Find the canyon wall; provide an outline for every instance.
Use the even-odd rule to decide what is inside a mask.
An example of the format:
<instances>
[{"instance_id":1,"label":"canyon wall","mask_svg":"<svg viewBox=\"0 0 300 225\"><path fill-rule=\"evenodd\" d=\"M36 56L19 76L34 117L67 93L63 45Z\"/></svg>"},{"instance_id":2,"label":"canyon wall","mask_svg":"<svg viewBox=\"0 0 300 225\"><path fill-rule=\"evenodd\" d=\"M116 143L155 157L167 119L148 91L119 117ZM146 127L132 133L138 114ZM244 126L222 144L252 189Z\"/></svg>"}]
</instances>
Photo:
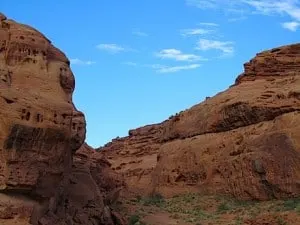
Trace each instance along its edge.
<instances>
[{"instance_id":1,"label":"canyon wall","mask_svg":"<svg viewBox=\"0 0 300 225\"><path fill-rule=\"evenodd\" d=\"M230 88L194 106L171 117L162 123L131 130L128 137L116 139L97 150L107 157L115 171L124 175L127 183L133 192L144 194L150 192L159 192L165 195L172 195L189 191L204 192L231 195L241 199L256 199L261 200L299 196L300 192L300 51L300 44L287 45L259 53L244 66L245 70Z\"/></svg>"},{"instance_id":2,"label":"canyon wall","mask_svg":"<svg viewBox=\"0 0 300 225\"><path fill-rule=\"evenodd\" d=\"M94 150L84 144L86 129L84 114L76 109L72 101L72 96L75 86L75 80L70 67L70 63L65 54L55 47L51 43L43 34L31 27L8 19L0 12L0 224L37 224L41 225L64 224L115 224L115 220L120 217L110 209L109 202L105 201L109 194L119 189L122 185L109 168L109 163L100 156L93 155Z\"/></svg>"}]
</instances>

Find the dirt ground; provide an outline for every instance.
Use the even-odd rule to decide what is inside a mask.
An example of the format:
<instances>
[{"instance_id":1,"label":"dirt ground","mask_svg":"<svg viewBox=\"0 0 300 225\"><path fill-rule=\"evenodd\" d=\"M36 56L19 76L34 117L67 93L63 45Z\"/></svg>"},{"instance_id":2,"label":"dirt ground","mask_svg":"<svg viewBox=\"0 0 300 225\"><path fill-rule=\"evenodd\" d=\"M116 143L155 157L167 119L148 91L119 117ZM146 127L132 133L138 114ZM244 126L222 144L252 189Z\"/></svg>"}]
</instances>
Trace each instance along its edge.
<instances>
[{"instance_id":1,"label":"dirt ground","mask_svg":"<svg viewBox=\"0 0 300 225\"><path fill-rule=\"evenodd\" d=\"M240 201L221 196L208 196L197 194L187 194L176 196L172 198L166 199L159 195L144 198L144 197L137 196L130 199L120 201L114 206L129 219L129 225L216 225L277 225L300 225L300 199L275 200L262 202L252 201Z\"/></svg>"}]
</instances>

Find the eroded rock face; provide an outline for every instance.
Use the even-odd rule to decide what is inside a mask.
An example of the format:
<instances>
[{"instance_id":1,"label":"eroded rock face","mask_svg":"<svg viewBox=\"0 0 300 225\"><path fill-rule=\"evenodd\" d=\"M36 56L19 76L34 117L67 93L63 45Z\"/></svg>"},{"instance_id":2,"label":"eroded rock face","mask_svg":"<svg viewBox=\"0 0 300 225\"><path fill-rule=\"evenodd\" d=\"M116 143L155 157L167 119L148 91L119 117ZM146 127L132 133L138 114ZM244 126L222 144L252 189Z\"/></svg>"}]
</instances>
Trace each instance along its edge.
<instances>
[{"instance_id":1,"label":"eroded rock face","mask_svg":"<svg viewBox=\"0 0 300 225\"><path fill-rule=\"evenodd\" d=\"M75 108L72 101L72 94L75 87L75 82L73 74L69 66L69 61L63 53L52 45L50 41L42 34L29 26L17 23L0 14L0 155L0 224L35 224L43 225L62 224L83 224L87 225L102 224L115 224L113 217L118 214L112 211L104 200L108 194L121 186L113 177L113 173L102 174L110 171L105 160L92 156L94 151L86 145L82 145L85 139L86 127L84 115ZM106 179L100 179L100 175ZM103 222L110 220L110 223Z\"/></svg>"},{"instance_id":2,"label":"eroded rock face","mask_svg":"<svg viewBox=\"0 0 300 225\"><path fill-rule=\"evenodd\" d=\"M1 117L0 122L0 192L6 195L6 198L17 199L28 199L23 202L31 202L28 207L29 211L36 207L43 207L39 204L46 204L55 194L57 188L66 177L66 171L70 170L72 164L71 145L76 138L76 144L72 144L74 150L78 149L85 139L85 124L83 115L76 111L72 102L72 92L74 88L74 77L69 67L69 61L63 53L57 49L40 33L31 27L8 20L2 14L0 25L0 110ZM79 125L83 132L77 133L71 131L72 123L79 124L78 119L72 119L80 114L83 125ZM60 74L63 69L65 73L62 83ZM70 85L62 85L66 80L72 81Z\"/></svg>"},{"instance_id":3,"label":"eroded rock face","mask_svg":"<svg viewBox=\"0 0 300 225\"><path fill-rule=\"evenodd\" d=\"M245 81L251 81L259 79L267 79L271 81L277 77L283 77L290 76L288 77L298 76L300 71L300 44L294 44L292 45L284 46L259 53L257 54L255 58L244 64L245 71L237 78L235 84L241 83Z\"/></svg>"},{"instance_id":4,"label":"eroded rock face","mask_svg":"<svg viewBox=\"0 0 300 225\"><path fill-rule=\"evenodd\" d=\"M228 194L244 199L266 199L300 196L300 135L300 44L284 46L260 53L248 63L245 64L245 72L237 78L235 85L211 98L207 99L203 102L174 116L160 124L146 127L154 132L146 135L136 132L127 137L116 140L101 149L116 170L130 177L128 185L139 186L142 192L147 192L152 185L152 190L168 195L176 194L187 191L207 191L211 193ZM138 144L139 140L147 146L147 150L140 155L135 154L142 149ZM143 173L146 164L151 165L148 171L146 182ZM133 171L141 171L138 175L129 172ZM152 178L149 182L149 173ZM150 164L148 159L152 159Z\"/></svg>"},{"instance_id":5,"label":"eroded rock face","mask_svg":"<svg viewBox=\"0 0 300 225\"><path fill-rule=\"evenodd\" d=\"M72 169L68 181L59 197L57 202L51 204L56 205L39 220L45 224L68 224L81 225L85 224L92 225L96 224L103 225L126 224L126 222L117 212L110 208L110 205L116 202L122 189L125 185L121 176L116 174L111 170L109 162L100 154L85 143L74 155Z\"/></svg>"},{"instance_id":6,"label":"eroded rock face","mask_svg":"<svg viewBox=\"0 0 300 225\"><path fill-rule=\"evenodd\" d=\"M157 156L159 149L161 145L161 140L162 128L161 124L157 124L143 127L129 131L129 136L124 138L117 138L103 147L98 149L99 153L107 157L107 158L111 164L112 169L118 173L123 175L125 180L129 187L130 191L135 193L144 194L146 186L148 188L151 181L151 175L155 166L157 162Z\"/></svg>"}]
</instances>

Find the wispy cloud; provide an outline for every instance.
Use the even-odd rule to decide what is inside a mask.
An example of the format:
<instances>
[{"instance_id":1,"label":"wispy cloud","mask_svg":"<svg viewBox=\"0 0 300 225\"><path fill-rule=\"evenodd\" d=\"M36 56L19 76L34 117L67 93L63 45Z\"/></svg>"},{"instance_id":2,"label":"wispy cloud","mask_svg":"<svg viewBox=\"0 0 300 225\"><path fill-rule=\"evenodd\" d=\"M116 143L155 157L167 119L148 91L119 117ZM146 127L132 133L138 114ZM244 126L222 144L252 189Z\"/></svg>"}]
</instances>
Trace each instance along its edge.
<instances>
[{"instance_id":1,"label":"wispy cloud","mask_svg":"<svg viewBox=\"0 0 300 225\"><path fill-rule=\"evenodd\" d=\"M230 4L232 5L228 8L223 9L225 14L228 18L228 22L235 22L247 19L247 17L250 12L251 11L247 8L249 7L243 7L242 5L238 4L238 1L236 1L235 4ZM226 5L225 6L226 8Z\"/></svg>"},{"instance_id":2,"label":"wispy cloud","mask_svg":"<svg viewBox=\"0 0 300 225\"><path fill-rule=\"evenodd\" d=\"M196 28L182 29L180 31L181 36L187 37L196 36L205 36L210 35L217 32L217 28L219 25L215 23L209 22L200 22L202 23L198 23Z\"/></svg>"},{"instance_id":3,"label":"wispy cloud","mask_svg":"<svg viewBox=\"0 0 300 225\"><path fill-rule=\"evenodd\" d=\"M164 49L159 52L155 54L158 58L165 59L170 59L178 61L193 61L206 60L200 56L193 54L185 54L180 51L181 50L173 49Z\"/></svg>"},{"instance_id":4,"label":"wispy cloud","mask_svg":"<svg viewBox=\"0 0 300 225\"><path fill-rule=\"evenodd\" d=\"M224 56L225 55L232 55L234 52L233 42L229 41L210 40L208 40L210 39L200 39L197 44L197 45L196 49L199 50L203 51L212 50L218 50L222 52Z\"/></svg>"},{"instance_id":5,"label":"wispy cloud","mask_svg":"<svg viewBox=\"0 0 300 225\"><path fill-rule=\"evenodd\" d=\"M268 15L276 13L276 14L280 14L284 13L295 19L300 20L300 5L299 7L300 1L298 0L263 0L265 1L257 0L242 0L242 2L251 6L258 12L263 14Z\"/></svg>"},{"instance_id":6,"label":"wispy cloud","mask_svg":"<svg viewBox=\"0 0 300 225\"><path fill-rule=\"evenodd\" d=\"M218 24L210 22L202 22L198 23L199 25L206 26L216 27L219 26Z\"/></svg>"},{"instance_id":7,"label":"wispy cloud","mask_svg":"<svg viewBox=\"0 0 300 225\"><path fill-rule=\"evenodd\" d=\"M132 31L132 34L138 36L142 37L146 37L149 36L147 33L135 30L136 31Z\"/></svg>"},{"instance_id":8,"label":"wispy cloud","mask_svg":"<svg viewBox=\"0 0 300 225\"><path fill-rule=\"evenodd\" d=\"M76 65L91 65L96 63L97 62L91 61L87 61L81 60L77 58L72 58L74 59L70 59L71 64Z\"/></svg>"},{"instance_id":9,"label":"wispy cloud","mask_svg":"<svg viewBox=\"0 0 300 225\"><path fill-rule=\"evenodd\" d=\"M208 34L214 32L214 30L208 29L199 28L196 28L192 29L184 29L180 30L181 35L183 36L187 36L202 35Z\"/></svg>"},{"instance_id":10,"label":"wispy cloud","mask_svg":"<svg viewBox=\"0 0 300 225\"><path fill-rule=\"evenodd\" d=\"M169 66L157 64L154 64L150 65L144 65L153 69L158 73L173 73L178 72L184 70L190 70L199 68L202 65L200 64L192 64L176 66Z\"/></svg>"},{"instance_id":11,"label":"wispy cloud","mask_svg":"<svg viewBox=\"0 0 300 225\"><path fill-rule=\"evenodd\" d=\"M111 53L118 53L126 50L125 49L125 48L116 44L100 44L96 46L99 50L103 50L107 51Z\"/></svg>"},{"instance_id":12,"label":"wispy cloud","mask_svg":"<svg viewBox=\"0 0 300 225\"><path fill-rule=\"evenodd\" d=\"M300 22L293 21L291 22L286 22L281 24L283 28L287 29L294 32L297 31L300 26Z\"/></svg>"},{"instance_id":13,"label":"wispy cloud","mask_svg":"<svg viewBox=\"0 0 300 225\"><path fill-rule=\"evenodd\" d=\"M201 9L215 9L219 8L224 9L224 7L226 7L225 10L231 9L235 8L243 2L245 0L221 0L223 1L217 0L186 0L187 5L192 6L194 6Z\"/></svg>"},{"instance_id":14,"label":"wispy cloud","mask_svg":"<svg viewBox=\"0 0 300 225\"><path fill-rule=\"evenodd\" d=\"M241 21L247 19L247 17L245 16L240 16L238 17L233 17L228 19L228 22L234 22Z\"/></svg>"},{"instance_id":15,"label":"wispy cloud","mask_svg":"<svg viewBox=\"0 0 300 225\"><path fill-rule=\"evenodd\" d=\"M295 31L298 29L300 21L300 0L267 0L263 1L253 0L243 0L244 3L247 4L255 9L254 13L257 13L265 15L287 15L294 21L290 22L281 23L282 27L291 31Z\"/></svg>"},{"instance_id":16,"label":"wispy cloud","mask_svg":"<svg viewBox=\"0 0 300 225\"><path fill-rule=\"evenodd\" d=\"M202 9L216 8L216 0L186 0L187 5L194 6L195 6Z\"/></svg>"},{"instance_id":17,"label":"wispy cloud","mask_svg":"<svg viewBox=\"0 0 300 225\"><path fill-rule=\"evenodd\" d=\"M229 19L231 22L243 19L250 15L256 14L260 14L268 16L273 15L285 15L290 17L294 23L288 22L284 23L283 27L295 32L295 27L298 28L298 26L295 26L295 22L300 22L300 0L221 0L223 1L217 0L186 0L187 5L193 6L197 7L201 9L219 9L223 11L227 15L235 15L234 17ZM292 27L292 29L288 29Z\"/></svg>"},{"instance_id":18,"label":"wispy cloud","mask_svg":"<svg viewBox=\"0 0 300 225\"><path fill-rule=\"evenodd\" d=\"M133 66L138 66L138 64L134 62L128 61L126 62L121 63L124 65Z\"/></svg>"},{"instance_id":19,"label":"wispy cloud","mask_svg":"<svg viewBox=\"0 0 300 225\"><path fill-rule=\"evenodd\" d=\"M115 44L100 44L96 46L96 48L103 51L107 51L109 53L114 54L122 52L131 51L137 51L129 47L126 47Z\"/></svg>"},{"instance_id":20,"label":"wispy cloud","mask_svg":"<svg viewBox=\"0 0 300 225\"><path fill-rule=\"evenodd\" d=\"M173 66L158 64L140 64L132 62L124 62L122 64L134 67L145 67L153 69L155 72L160 73L173 73L178 72L184 70L190 70L199 68L202 65L200 64L196 64L178 65Z\"/></svg>"}]
</instances>

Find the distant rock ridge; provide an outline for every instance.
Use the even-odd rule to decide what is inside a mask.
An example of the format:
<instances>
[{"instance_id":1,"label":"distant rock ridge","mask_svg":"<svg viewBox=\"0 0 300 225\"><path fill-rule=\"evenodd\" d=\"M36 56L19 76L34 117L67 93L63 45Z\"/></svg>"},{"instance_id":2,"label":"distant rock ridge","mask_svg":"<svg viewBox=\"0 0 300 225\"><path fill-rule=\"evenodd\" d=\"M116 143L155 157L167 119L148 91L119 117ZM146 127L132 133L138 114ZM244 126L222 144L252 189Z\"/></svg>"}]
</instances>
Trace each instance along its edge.
<instances>
[{"instance_id":1,"label":"distant rock ridge","mask_svg":"<svg viewBox=\"0 0 300 225\"><path fill-rule=\"evenodd\" d=\"M268 79L270 82L278 76L298 76L300 72L300 44L291 44L293 45L288 45L262 52L257 54L255 58L244 64L245 71L237 78L235 84L239 84L245 81L252 81L258 79Z\"/></svg>"},{"instance_id":2,"label":"distant rock ridge","mask_svg":"<svg viewBox=\"0 0 300 225\"><path fill-rule=\"evenodd\" d=\"M124 224L121 217L110 208L109 202L105 201L108 196L123 186L122 181L111 170L107 161L84 143L86 131L86 123L83 113L77 110L72 101L72 96L75 86L75 80L70 67L70 62L63 52L53 46L45 36L35 29L8 19L0 12L0 156L0 224L26 225L81 224L88 225L101 224L114 225L117 218Z\"/></svg>"},{"instance_id":3,"label":"distant rock ridge","mask_svg":"<svg viewBox=\"0 0 300 225\"><path fill-rule=\"evenodd\" d=\"M198 104L171 117L167 120L159 124L150 125L130 131L128 137L116 139L97 150L107 157L114 170L124 175L127 183L132 191L141 194L154 191L169 195L190 191L203 191L212 193L229 194L241 199L266 199L292 197L300 195L300 106L300 44L283 46L259 53L247 63L244 64L245 70L236 80L234 85L228 89Z\"/></svg>"}]
</instances>

